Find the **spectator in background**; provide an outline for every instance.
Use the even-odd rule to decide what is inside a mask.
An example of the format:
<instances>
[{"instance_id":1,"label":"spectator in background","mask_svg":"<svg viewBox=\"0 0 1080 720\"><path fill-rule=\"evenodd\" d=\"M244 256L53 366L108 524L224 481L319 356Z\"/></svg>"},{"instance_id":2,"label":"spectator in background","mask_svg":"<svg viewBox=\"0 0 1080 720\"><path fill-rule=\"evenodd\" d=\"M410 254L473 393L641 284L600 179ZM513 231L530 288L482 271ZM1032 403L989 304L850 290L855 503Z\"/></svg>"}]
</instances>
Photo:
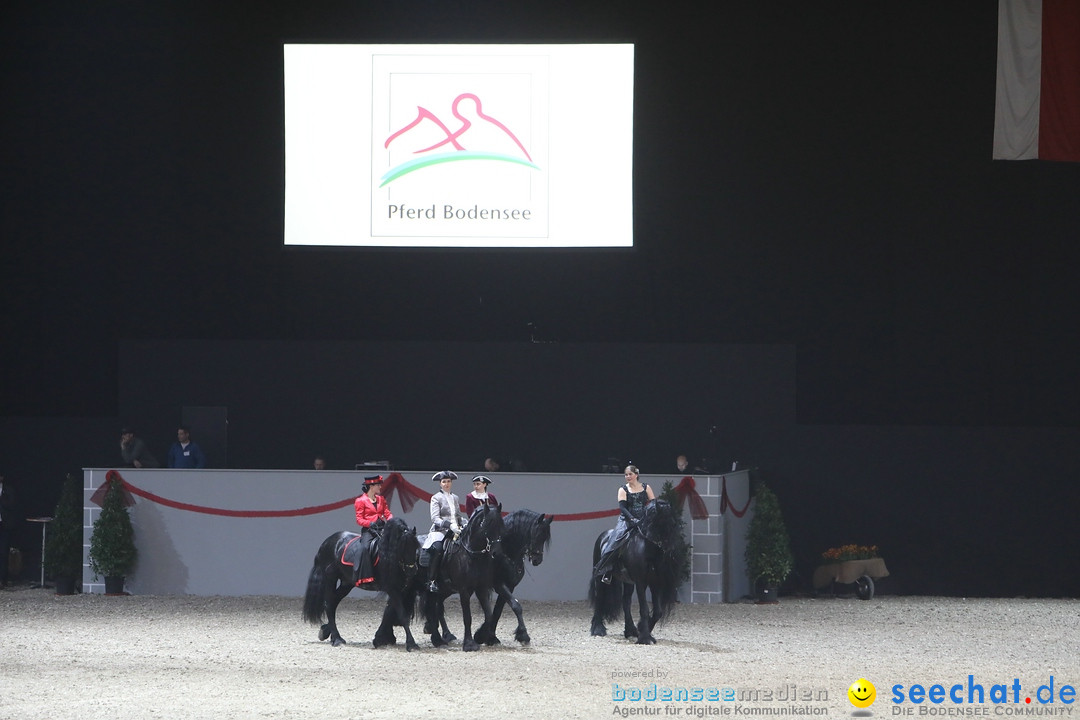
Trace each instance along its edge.
<instances>
[{"instance_id":1,"label":"spectator in background","mask_svg":"<svg viewBox=\"0 0 1080 720\"><path fill-rule=\"evenodd\" d=\"M321 456L315 456L313 465L315 470L322 470L326 469L326 464L325 459Z\"/></svg>"},{"instance_id":2,"label":"spectator in background","mask_svg":"<svg viewBox=\"0 0 1080 720\"><path fill-rule=\"evenodd\" d=\"M676 463L676 473L679 474L686 475L690 473L689 463L686 455L681 454L677 456Z\"/></svg>"},{"instance_id":3,"label":"spectator in background","mask_svg":"<svg viewBox=\"0 0 1080 720\"><path fill-rule=\"evenodd\" d=\"M133 429L125 426L121 431L121 438L120 449L124 467L145 468L159 468L160 464L140 438L136 437Z\"/></svg>"},{"instance_id":4,"label":"spectator in background","mask_svg":"<svg viewBox=\"0 0 1080 720\"><path fill-rule=\"evenodd\" d=\"M169 468L184 469L201 469L206 467L206 456L198 445L190 439L190 430L185 426L179 426L177 433L177 442L173 444L168 453L167 462Z\"/></svg>"},{"instance_id":5,"label":"spectator in background","mask_svg":"<svg viewBox=\"0 0 1080 720\"><path fill-rule=\"evenodd\" d=\"M493 457L489 457L485 459L484 466L484 471L489 472L496 472L500 469L500 465Z\"/></svg>"}]
</instances>

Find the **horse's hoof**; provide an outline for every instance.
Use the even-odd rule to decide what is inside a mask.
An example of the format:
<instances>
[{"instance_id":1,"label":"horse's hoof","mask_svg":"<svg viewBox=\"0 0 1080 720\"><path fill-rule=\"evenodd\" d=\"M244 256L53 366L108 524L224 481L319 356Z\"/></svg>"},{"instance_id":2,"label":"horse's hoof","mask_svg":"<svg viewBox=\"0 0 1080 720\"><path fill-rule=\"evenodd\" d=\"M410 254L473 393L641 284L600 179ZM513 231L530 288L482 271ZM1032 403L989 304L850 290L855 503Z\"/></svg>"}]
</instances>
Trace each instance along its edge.
<instances>
[{"instance_id":1,"label":"horse's hoof","mask_svg":"<svg viewBox=\"0 0 1080 720\"><path fill-rule=\"evenodd\" d=\"M516 633L515 638L518 642L524 645L528 645L531 641L529 634L523 630Z\"/></svg>"},{"instance_id":2,"label":"horse's hoof","mask_svg":"<svg viewBox=\"0 0 1080 720\"><path fill-rule=\"evenodd\" d=\"M331 645L336 647L347 644L343 638L339 637L335 637L331 639Z\"/></svg>"},{"instance_id":3,"label":"horse's hoof","mask_svg":"<svg viewBox=\"0 0 1080 720\"><path fill-rule=\"evenodd\" d=\"M492 635L484 641L484 645L485 644L489 646L501 645L501 642L496 636Z\"/></svg>"},{"instance_id":4,"label":"horse's hoof","mask_svg":"<svg viewBox=\"0 0 1080 720\"><path fill-rule=\"evenodd\" d=\"M383 647L383 646L396 644L396 637L392 636L386 637L381 637L377 636L373 639L372 643L375 648Z\"/></svg>"},{"instance_id":5,"label":"horse's hoof","mask_svg":"<svg viewBox=\"0 0 1080 720\"><path fill-rule=\"evenodd\" d=\"M434 647L442 647L447 644L440 636L433 634L431 636L431 642Z\"/></svg>"},{"instance_id":6,"label":"horse's hoof","mask_svg":"<svg viewBox=\"0 0 1080 720\"><path fill-rule=\"evenodd\" d=\"M478 651L481 647L473 640L468 640L463 643L463 651L468 652Z\"/></svg>"},{"instance_id":7,"label":"horse's hoof","mask_svg":"<svg viewBox=\"0 0 1080 720\"><path fill-rule=\"evenodd\" d=\"M430 620L423 626L423 633L428 634L433 634L436 632L436 628Z\"/></svg>"},{"instance_id":8,"label":"horse's hoof","mask_svg":"<svg viewBox=\"0 0 1080 720\"><path fill-rule=\"evenodd\" d=\"M452 632L446 631L442 636L442 640L447 644L448 644L457 640L457 638Z\"/></svg>"},{"instance_id":9,"label":"horse's hoof","mask_svg":"<svg viewBox=\"0 0 1080 720\"><path fill-rule=\"evenodd\" d=\"M639 637L636 644L648 644L646 645L656 644L656 640L650 635L648 636L643 636Z\"/></svg>"},{"instance_id":10,"label":"horse's hoof","mask_svg":"<svg viewBox=\"0 0 1080 720\"><path fill-rule=\"evenodd\" d=\"M415 649L419 649L419 645L414 641L408 641L406 644L406 651L410 652Z\"/></svg>"},{"instance_id":11,"label":"horse's hoof","mask_svg":"<svg viewBox=\"0 0 1080 720\"><path fill-rule=\"evenodd\" d=\"M603 625L593 625L591 629L591 636L606 636L607 634L606 627Z\"/></svg>"},{"instance_id":12,"label":"horse's hoof","mask_svg":"<svg viewBox=\"0 0 1080 720\"><path fill-rule=\"evenodd\" d=\"M328 625L322 625L320 628L318 638L320 642L326 639L331 635Z\"/></svg>"}]
</instances>

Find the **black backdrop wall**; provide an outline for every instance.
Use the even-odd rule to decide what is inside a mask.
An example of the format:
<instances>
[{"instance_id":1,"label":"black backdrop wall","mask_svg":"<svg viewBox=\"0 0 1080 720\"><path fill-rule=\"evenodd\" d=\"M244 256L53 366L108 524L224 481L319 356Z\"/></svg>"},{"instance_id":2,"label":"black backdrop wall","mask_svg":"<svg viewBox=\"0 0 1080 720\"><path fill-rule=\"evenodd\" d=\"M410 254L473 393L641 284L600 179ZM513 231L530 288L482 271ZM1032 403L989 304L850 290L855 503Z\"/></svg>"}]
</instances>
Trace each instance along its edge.
<instances>
[{"instance_id":1,"label":"black backdrop wall","mask_svg":"<svg viewBox=\"0 0 1080 720\"><path fill-rule=\"evenodd\" d=\"M808 466L834 465L807 496L788 490L802 511L859 485L873 506L890 508L877 525L909 547L952 526L959 540L990 524L1023 549L1016 557L1048 556L1045 574L1058 576L1063 552L1045 528L1078 510L1072 436L1080 420L1076 332L1080 167L1068 164L990 162L997 8L923 2L749 3L717 7L690 2L358 2L98 3L16 0L0 9L0 132L4 161L0 166L0 416L0 473L17 476L44 505L59 481L57 468L109 463L119 422L145 423L159 436L174 409L146 408L153 418L121 418L131 377L121 366L128 343L264 341L271 351L249 371L268 382L252 407L230 407L231 417L307 414L315 430L253 440L244 453L307 462L318 441L345 434L363 397L297 399L277 393L289 380L337 367L323 343L528 344L537 333L566 345L781 345L795 348L795 428L825 434L815 446L830 452L759 457L760 464L794 463L788 484ZM630 252L343 252L283 250L281 243L283 175L281 45L283 41L631 41L636 45L635 150L635 249ZM436 448L445 436L469 459L493 445L533 452L533 439L504 426L490 437L468 437L460 426L401 411L399 428L382 437L390 448ZM970 575L990 592L1077 592L1076 580L1008 584L1018 571L985 542ZM567 462L596 463L592 453L638 455L628 411ZM941 507L957 513L905 534L932 506L894 503L897 484L930 476ZM496 416L519 408L499 403L498 383L529 386L519 375L474 382L471 367L454 360L447 387L491 388ZM530 399L538 425L568 423L565 406L536 390ZM727 396L698 393L706 426L725 413ZM310 345L321 351L298 359L284 371L272 349ZM586 366L561 368L585 396L597 379ZM895 429L870 458L858 446L878 427ZM335 454L367 449L359 439L320 451ZM932 442L900 442L925 428L937 428ZM166 363L156 387L186 369ZM423 410L425 397L403 395L409 410ZM657 390L657 407L667 408L669 390ZM836 458L853 458L843 474ZM878 465L905 469L898 478Z\"/></svg>"}]
</instances>

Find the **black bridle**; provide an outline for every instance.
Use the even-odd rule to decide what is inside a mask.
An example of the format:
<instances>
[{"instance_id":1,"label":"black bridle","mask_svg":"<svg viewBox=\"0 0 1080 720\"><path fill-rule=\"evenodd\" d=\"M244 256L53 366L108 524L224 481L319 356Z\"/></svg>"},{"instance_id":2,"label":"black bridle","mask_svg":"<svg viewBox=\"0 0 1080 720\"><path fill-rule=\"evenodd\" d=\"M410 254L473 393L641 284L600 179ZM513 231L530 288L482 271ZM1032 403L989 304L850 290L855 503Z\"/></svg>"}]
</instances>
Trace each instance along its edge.
<instances>
[{"instance_id":1,"label":"black bridle","mask_svg":"<svg viewBox=\"0 0 1080 720\"><path fill-rule=\"evenodd\" d=\"M472 523L465 529L470 532L467 542L460 540L457 542L458 546L471 556L486 555L495 555L495 549L501 542L501 534L493 538L489 536L485 538L485 548L478 550L473 549L470 545L472 538ZM489 511L485 509L483 515L477 521L481 529L475 531L479 533L485 524L484 516Z\"/></svg>"}]
</instances>

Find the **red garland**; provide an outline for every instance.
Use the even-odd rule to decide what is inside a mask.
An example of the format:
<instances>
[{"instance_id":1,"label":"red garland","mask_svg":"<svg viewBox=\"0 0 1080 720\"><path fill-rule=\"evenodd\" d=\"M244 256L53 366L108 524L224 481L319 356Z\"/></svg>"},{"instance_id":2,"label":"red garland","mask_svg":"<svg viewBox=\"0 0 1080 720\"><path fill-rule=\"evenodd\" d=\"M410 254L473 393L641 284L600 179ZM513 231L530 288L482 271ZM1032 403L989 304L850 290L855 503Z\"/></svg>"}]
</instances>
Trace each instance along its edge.
<instances>
[{"instance_id":1,"label":"red garland","mask_svg":"<svg viewBox=\"0 0 1080 720\"><path fill-rule=\"evenodd\" d=\"M130 491L130 487L122 477L116 470L110 470L106 475L106 480L94 493L89 500L100 506L103 506L103 500L110 486L114 482L120 483L124 507L130 507L136 504L135 500Z\"/></svg>"},{"instance_id":2,"label":"red garland","mask_svg":"<svg viewBox=\"0 0 1080 720\"><path fill-rule=\"evenodd\" d=\"M679 507L680 513L688 498L690 503L690 509L691 517L695 519L703 519L708 518L709 514L706 506L702 498L696 490L696 484L694 478L686 475L674 489L679 499Z\"/></svg>"},{"instance_id":3,"label":"red garland","mask_svg":"<svg viewBox=\"0 0 1080 720\"><path fill-rule=\"evenodd\" d=\"M738 518L742 518L746 513L750 503L749 499L741 511L735 509L728 494L726 486L726 477L722 475L722 488L720 508L720 514L722 515L726 509L730 509L732 513Z\"/></svg>"},{"instance_id":4,"label":"red garland","mask_svg":"<svg viewBox=\"0 0 1080 720\"><path fill-rule=\"evenodd\" d=\"M410 512L418 500L429 502L432 496L409 482L399 472L392 472L384 479L382 495L386 498L388 507L396 490L401 489L400 501L404 513Z\"/></svg>"}]
</instances>

